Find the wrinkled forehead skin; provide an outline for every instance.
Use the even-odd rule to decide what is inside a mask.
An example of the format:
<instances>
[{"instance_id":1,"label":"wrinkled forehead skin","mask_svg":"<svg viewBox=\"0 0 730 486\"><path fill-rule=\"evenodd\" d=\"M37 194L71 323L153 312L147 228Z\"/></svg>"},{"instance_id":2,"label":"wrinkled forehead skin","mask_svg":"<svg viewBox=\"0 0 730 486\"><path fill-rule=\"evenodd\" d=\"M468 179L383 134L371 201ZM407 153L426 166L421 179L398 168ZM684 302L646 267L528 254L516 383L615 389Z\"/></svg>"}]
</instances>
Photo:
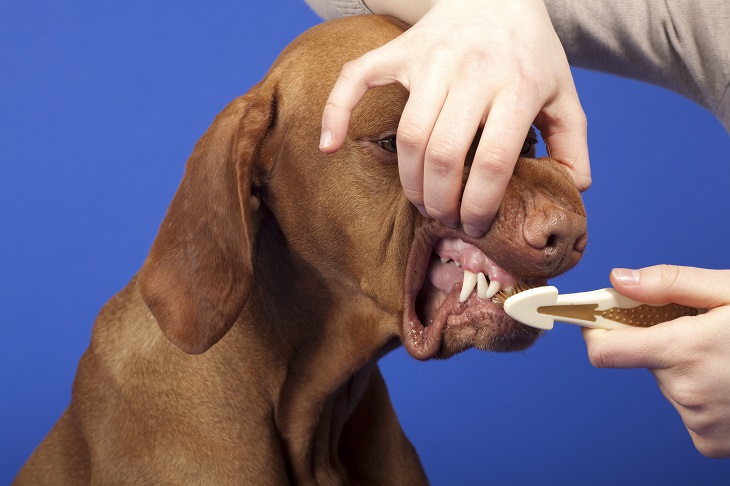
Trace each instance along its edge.
<instances>
[{"instance_id":1,"label":"wrinkled forehead skin","mask_svg":"<svg viewBox=\"0 0 730 486\"><path fill-rule=\"evenodd\" d=\"M384 159L373 150L373 141L395 133L408 93L401 85L395 84L369 90L353 110L346 142L336 154L324 155L318 149L322 111L343 64L350 61L398 36L404 28L381 17L368 16L324 23L302 34L282 52L265 78L256 89L265 94L273 93L276 115L260 155L264 165L270 163L266 204L271 208L289 242L299 254L323 271L330 267L332 271L352 275L365 291L379 294L377 301L395 315L401 311L403 272L414 225L414 210L403 194L398 175L397 161ZM312 231L301 231L302 224L313 228L327 228L328 238L316 237ZM398 227L398 237L391 240L389 227ZM307 207L289 204L287 200L306 201ZM342 27L351 24L353 28Z\"/></svg>"}]
</instances>

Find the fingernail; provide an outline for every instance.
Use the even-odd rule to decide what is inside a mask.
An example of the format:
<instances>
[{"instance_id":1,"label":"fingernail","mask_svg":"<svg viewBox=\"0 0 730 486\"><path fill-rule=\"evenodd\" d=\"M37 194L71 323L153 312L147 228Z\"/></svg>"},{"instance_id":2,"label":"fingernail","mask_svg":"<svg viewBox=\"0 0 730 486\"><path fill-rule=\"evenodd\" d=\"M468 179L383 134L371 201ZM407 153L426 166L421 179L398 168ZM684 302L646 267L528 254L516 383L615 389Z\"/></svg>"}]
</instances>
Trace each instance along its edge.
<instances>
[{"instance_id":1,"label":"fingernail","mask_svg":"<svg viewBox=\"0 0 730 486\"><path fill-rule=\"evenodd\" d=\"M482 236L484 232L482 229L475 226L468 225L464 225L463 229L464 229L465 233L470 236L476 238Z\"/></svg>"},{"instance_id":2,"label":"fingernail","mask_svg":"<svg viewBox=\"0 0 730 486\"><path fill-rule=\"evenodd\" d=\"M623 268L612 269L612 275L615 280L623 285L628 286L633 286L639 284L639 272L635 270Z\"/></svg>"},{"instance_id":3,"label":"fingernail","mask_svg":"<svg viewBox=\"0 0 730 486\"><path fill-rule=\"evenodd\" d=\"M327 149L332 145L333 141L333 132L329 129L323 129L321 133L320 144L320 149Z\"/></svg>"}]
</instances>

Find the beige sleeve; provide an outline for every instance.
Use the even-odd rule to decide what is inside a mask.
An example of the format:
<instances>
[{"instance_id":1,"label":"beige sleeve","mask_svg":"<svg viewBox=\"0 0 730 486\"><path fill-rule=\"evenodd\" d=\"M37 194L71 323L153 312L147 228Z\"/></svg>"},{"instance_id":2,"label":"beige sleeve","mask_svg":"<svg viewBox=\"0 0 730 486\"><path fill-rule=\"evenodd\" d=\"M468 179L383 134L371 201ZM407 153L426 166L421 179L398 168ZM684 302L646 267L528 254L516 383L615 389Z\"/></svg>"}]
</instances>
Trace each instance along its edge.
<instances>
[{"instance_id":1,"label":"beige sleeve","mask_svg":"<svg viewBox=\"0 0 730 486\"><path fill-rule=\"evenodd\" d=\"M730 39L730 0L643 0L545 0L552 21L572 65L637 79L670 89L691 99L711 111L730 133Z\"/></svg>"},{"instance_id":2,"label":"beige sleeve","mask_svg":"<svg viewBox=\"0 0 730 486\"><path fill-rule=\"evenodd\" d=\"M312 10L322 18L326 20L342 17L355 15L372 13L366 6L363 0L305 0Z\"/></svg>"}]
</instances>

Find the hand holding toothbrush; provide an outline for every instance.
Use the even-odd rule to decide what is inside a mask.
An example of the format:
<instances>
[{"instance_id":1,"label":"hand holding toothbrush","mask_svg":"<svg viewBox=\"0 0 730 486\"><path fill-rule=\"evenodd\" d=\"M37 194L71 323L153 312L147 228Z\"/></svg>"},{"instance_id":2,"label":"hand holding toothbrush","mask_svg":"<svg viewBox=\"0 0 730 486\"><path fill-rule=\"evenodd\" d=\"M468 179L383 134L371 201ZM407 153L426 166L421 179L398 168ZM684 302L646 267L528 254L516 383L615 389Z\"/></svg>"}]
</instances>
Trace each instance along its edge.
<instances>
[{"instance_id":1,"label":"hand holding toothbrush","mask_svg":"<svg viewBox=\"0 0 730 486\"><path fill-rule=\"evenodd\" d=\"M679 413L698 451L709 457L730 457L730 270L712 270L688 267L661 265L638 270L616 269L611 273L611 281L615 289L627 297L644 302L660 304L670 302L697 308L708 309L706 313L691 317L683 317L648 328L630 328L607 331L599 329L583 329L591 364L601 368L648 368L655 377L663 394Z\"/></svg>"}]
</instances>

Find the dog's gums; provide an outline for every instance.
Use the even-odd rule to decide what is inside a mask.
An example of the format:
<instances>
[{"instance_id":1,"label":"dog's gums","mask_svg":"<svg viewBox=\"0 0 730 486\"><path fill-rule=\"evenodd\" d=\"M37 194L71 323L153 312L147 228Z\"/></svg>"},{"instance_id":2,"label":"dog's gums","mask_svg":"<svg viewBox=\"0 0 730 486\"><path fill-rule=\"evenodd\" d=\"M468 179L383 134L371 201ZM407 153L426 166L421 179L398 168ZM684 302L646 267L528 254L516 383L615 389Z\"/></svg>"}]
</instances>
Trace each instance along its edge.
<instances>
[{"instance_id":1,"label":"dog's gums","mask_svg":"<svg viewBox=\"0 0 730 486\"><path fill-rule=\"evenodd\" d=\"M437 242L433 250L438 259L433 258L429 266L427 278L437 289L449 293L453 289L455 280L461 275L463 279L458 301L464 303L476 288L478 297L482 299L491 299L501 289L508 291L512 289L517 279L501 268L476 247L457 238L447 238Z\"/></svg>"}]
</instances>

